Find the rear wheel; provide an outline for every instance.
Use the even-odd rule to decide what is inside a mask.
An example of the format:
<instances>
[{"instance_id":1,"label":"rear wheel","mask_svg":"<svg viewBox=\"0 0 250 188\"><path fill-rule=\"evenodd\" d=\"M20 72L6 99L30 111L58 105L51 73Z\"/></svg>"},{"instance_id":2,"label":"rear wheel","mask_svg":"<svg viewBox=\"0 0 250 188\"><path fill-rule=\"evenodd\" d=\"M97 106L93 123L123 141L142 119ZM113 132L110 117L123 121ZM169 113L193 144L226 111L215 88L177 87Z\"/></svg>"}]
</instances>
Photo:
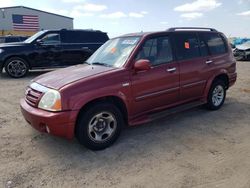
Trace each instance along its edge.
<instances>
[{"instance_id":1,"label":"rear wheel","mask_svg":"<svg viewBox=\"0 0 250 188\"><path fill-rule=\"evenodd\" d=\"M224 103L224 102L226 95L226 87L224 81L220 80L215 80L210 89L208 97L207 108L211 110L218 110Z\"/></svg>"},{"instance_id":2,"label":"rear wheel","mask_svg":"<svg viewBox=\"0 0 250 188\"><path fill-rule=\"evenodd\" d=\"M14 57L9 59L8 59L5 64L5 70L8 75L14 78L19 78L23 77L28 73L29 69L28 63L23 59L18 57Z\"/></svg>"},{"instance_id":3,"label":"rear wheel","mask_svg":"<svg viewBox=\"0 0 250 188\"><path fill-rule=\"evenodd\" d=\"M79 118L76 129L76 136L80 143L84 145L88 148L94 150L99 150L104 149L108 147L114 143L119 136L124 122L123 121L122 115L119 109L115 105L108 103L97 103L84 112Z\"/></svg>"}]
</instances>

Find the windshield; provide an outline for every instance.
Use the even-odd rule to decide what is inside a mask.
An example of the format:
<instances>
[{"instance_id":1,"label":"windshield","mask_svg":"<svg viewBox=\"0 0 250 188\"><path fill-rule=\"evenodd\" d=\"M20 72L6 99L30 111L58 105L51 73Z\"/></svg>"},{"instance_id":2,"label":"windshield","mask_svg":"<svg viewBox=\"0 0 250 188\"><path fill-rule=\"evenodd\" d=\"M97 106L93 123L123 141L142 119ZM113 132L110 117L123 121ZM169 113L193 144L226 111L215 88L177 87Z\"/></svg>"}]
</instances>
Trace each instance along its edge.
<instances>
[{"instance_id":1,"label":"windshield","mask_svg":"<svg viewBox=\"0 0 250 188\"><path fill-rule=\"evenodd\" d=\"M122 38L118 38L112 39L108 41L95 52L87 61L87 63L92 64L103 65L115 67L121 67L124 65L128 58L130 54L140 40L140 37L120 37Z\"/></svg>"},{"instance_id":2,"label":"windshield","mask_svg":"<svg viewBox=\"0 0 250 188\"><path fill-rule=\"evenodd\" d=\"M46 32L47 31L40 31L30 37L23 42L27 43L30 43L37 39L39 36Z\"/></svg>"}]
</instances>

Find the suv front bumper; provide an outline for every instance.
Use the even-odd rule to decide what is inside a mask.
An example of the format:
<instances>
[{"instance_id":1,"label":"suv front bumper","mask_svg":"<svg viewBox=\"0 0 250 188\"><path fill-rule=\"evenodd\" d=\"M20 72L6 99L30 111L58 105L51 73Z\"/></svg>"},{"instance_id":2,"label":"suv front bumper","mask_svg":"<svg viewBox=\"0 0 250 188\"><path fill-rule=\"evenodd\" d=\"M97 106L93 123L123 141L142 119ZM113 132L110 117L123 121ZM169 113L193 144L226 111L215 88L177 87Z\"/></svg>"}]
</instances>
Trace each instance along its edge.
<instances>
[{"instance_id":1,"label":"suv front bumper","mask_svg":"<svg viewBox=\"0 0 250 188\"><path fill-rule=\"evenodd\" d=\"M26 103L25 99L21 99L20 103L21 109L21 111L25 119L32 127L41 132L48 133L52 135L63 137L68 139L72 139L74 136L74 132L75 124L78 112L78 111L53 112L50 112L36 108L33 107Z\"/></svg>"}]
</instances>

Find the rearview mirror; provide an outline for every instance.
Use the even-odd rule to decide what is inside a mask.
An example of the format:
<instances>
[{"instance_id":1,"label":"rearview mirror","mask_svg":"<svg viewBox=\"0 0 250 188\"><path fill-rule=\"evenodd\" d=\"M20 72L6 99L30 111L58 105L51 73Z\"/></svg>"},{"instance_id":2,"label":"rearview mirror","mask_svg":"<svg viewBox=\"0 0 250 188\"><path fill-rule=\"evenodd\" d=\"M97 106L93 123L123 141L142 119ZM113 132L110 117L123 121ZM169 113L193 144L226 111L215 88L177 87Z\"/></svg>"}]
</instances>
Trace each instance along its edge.
<instances>
[{"instance_id":1,"label":"rearview mirror","mask_svg":"<svg viewBox=\"0 0 250 188\"><path fill-rule=\"evenodd\" d=\"M151 68L150 61L146 59L143 59L136 61L134 65L135 70L138 71L144 71L152 69Z\"/></svg>"}]
</instances>

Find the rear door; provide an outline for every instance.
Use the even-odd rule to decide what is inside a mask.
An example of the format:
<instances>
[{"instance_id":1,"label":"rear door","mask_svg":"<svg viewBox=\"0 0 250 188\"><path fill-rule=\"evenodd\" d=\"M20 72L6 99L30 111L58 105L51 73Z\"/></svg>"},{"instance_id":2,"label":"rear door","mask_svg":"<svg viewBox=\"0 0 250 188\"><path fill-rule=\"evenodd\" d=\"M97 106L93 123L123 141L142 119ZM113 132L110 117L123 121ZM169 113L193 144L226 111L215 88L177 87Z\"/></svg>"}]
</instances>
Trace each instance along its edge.
<instances>
[{"instance_id":1,"label":"rear door","mask_svg":"<svg viewBox=\"0 0 250 188\"><path fill-rule=\"evenodd\" d=\"M227 43L223 37L220 33L204 32L203 32L199 34L199 36L200 40L204 42L207 45L209 53L209 56L206 57L207 71L207 76L210 77L214 74L216 73L214 72L220 70L220 67L224 67L224 64L232 61L231 57L230 56L227 52L228 52L228 45L225 43Z\"/></svg>"},{"instance_id":2,"label":"rear door","mask_svg":"<svg viewBox=\"0 0 250 188\"><path fill-rule=\"evenodd\" d=\"M86 33L87 32L81 31L68 31L66 30L61 32L63 48L63 59L62 63L66 66L69 66L79 64L84 62L91 54L90 50L88 47L84 38L87 38Z\"/></svg>"},{"instance_id":3,"label":"rear door","mask_svg":"<svg viewBox=\"0 0 250 188\"><path fill-rule=\"evenodd\" d=\"M180 99L183 101L187 101L196 99L202 96L205 88L206 83L209 77L207 73L208 69L208 65L205 63L208 58L208 53L206 43L199 41L198 36L196 32L177 32L173 35L175 36L176 54L178 61L180 65Z\"/></svg>"},{"instance_id":4,"label":"rear door","mask_svg":"<svg viewBox=\"0 0 250 188\"><path fill-rule=\"evenodd\" d=\"M171 45L170 38L167 34L166 36L158 36L149 38L145 41L136 57L135 61L142 59L146 59L150 60L151 64L151 70L133 73L132 77L132 82L133 106L133 113L138 114L149 111L161 108L168 105L176 103L179 99L179 67L178 63L174 60L172 47Z\"/></svg>"}]
</instances>

